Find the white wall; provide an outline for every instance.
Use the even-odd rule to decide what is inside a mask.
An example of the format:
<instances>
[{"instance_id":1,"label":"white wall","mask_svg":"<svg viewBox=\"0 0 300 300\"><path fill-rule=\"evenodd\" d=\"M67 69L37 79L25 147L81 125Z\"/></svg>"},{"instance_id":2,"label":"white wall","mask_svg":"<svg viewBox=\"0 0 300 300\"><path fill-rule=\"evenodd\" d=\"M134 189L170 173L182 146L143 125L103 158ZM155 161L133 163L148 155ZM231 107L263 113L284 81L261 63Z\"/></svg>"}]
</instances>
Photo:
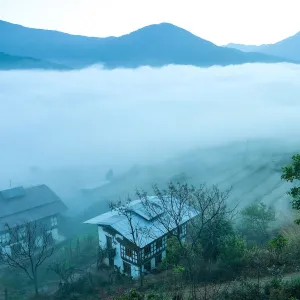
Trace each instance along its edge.
<instances>
[{"instance_id":1,"label":"white wall","mask_svg":"<svg viewBox=\"0 0 300 300\"><path fill-rule=\"evenodd\" d=\"M121 269L120 270L122 273L124 270L123 265L123 261L121 257L121 246L114 236L111 235L104 231L102 226L98 226L99 243L100 247L105 248L106 248L106 236L112 237L112 244L114 249L115 247L116 251L116 255L114 258L114 265ZM129 263L131 266L131 276L136 280L139 276L139 267ZM155 264L155 257L151 259L151 269L155 269L156 265ZM162 259L165 259L166 255L166 251L162 251ZM103 262L107 265L109 265L109 259L105 258ZM153 246L155 251L155 243L151 245ZM118 238L122 238L122 236L118 235L117 234ZM142 266L142 270L144 271L144 266ZM158 249L159 250L162 248Z\"/></svg>"},{"instance_id":2,"label":"white wall","mask_svg":"<svg viewBox=\"0 0 300 300\"><path fill-rule=\"evenodd\" d=\"M155 257L151 259L151 270L154 269L155 269L156 265L155 264Z\"/></svg>"},{"instance_id":3,"label":"white wall","mask_svg":"<svg viewBox=\"0 0 300 300\"><path fill-rule=\"evenodd\" d=\"M131 275L133 279L135 279L139 278L139 268L137 266L133 265L131 265Z\"/></svg>"},{"instance_id":4,"label":"white wall","mask_svg":"<svg viewBox=\"0 0 300 300\"><path fill-rule=\"evenodd\" d=\"M116 239L116 238L104 231L102 226L98 226L99 244L101 248L105 248L107 247L106 242L106 236L112 237L112 245L116 250L116 255L114 258L114 265L121 269L120 270L122 273L123 271L123 261L121 257L120 248L120 244ZM105 263L103 264L109 265L109 259L107 258L105 258L103 262Z\"/></svg>"},{"instance_id":5,"label":"white wall","mask_svg":"<svg viewBox=\"0 0 300 300\"><path fill-rule=\"evenodd\" d=\"M165 249L162 253L162 259L165 259L166 257L166 251Z\"/></svg>"}]
</instances>

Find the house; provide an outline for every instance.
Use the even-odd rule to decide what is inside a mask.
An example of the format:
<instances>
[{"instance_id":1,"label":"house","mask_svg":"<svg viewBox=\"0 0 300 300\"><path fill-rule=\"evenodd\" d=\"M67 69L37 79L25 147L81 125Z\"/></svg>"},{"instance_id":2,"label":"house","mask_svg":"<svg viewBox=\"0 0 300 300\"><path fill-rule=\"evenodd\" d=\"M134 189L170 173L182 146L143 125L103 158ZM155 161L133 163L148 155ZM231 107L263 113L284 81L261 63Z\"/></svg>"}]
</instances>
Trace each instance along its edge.
<instances>
[{"instance_id":1,"label":"house","mask_svg":"<svg viewBox=\"0 0 300 300\"><path fill-rule=\"evenodd\" d=\"M58 233L58 223L60 214L65 211L67 207L62 201L50 188L45 185L30 187L31 188L16 187L9 189L0 191L0 250L3 248L10 248L10 237L8 232L6 232L6 225L8 225L12 228L25 222L29 222L40 221L49 226L49 233L51 233L54 240L58 241L64 238Z\"/></svg>"},{"instance_id":2,"label":"house","mask_svg":"<svg viewBox=\"0 0 300 300\"><path fill-rule=\"evenodd\" d=\"M182 218L179 226L172 225L171 228L166 229L158 220L158 217L166 213L158 209L155 214L150 215L145 209L141 200L134 200L129 205L132 212L131 219L131 226L127 217L117 211L111 211L84 222L87 224L94 224L98 226L99 242L100 247L105 250L106 255L103 262L107 265L118 268L123 273L125 273L135 278L139 277L140 269L144 273L150 272L158 266L166 256L167 239L171 231L177 231L182 239L186 238L187 224L194 216L198 215L194 212ZM151 198L152 203L159 206L159 199L153 195Z\"/></svg>"}]
</instances>

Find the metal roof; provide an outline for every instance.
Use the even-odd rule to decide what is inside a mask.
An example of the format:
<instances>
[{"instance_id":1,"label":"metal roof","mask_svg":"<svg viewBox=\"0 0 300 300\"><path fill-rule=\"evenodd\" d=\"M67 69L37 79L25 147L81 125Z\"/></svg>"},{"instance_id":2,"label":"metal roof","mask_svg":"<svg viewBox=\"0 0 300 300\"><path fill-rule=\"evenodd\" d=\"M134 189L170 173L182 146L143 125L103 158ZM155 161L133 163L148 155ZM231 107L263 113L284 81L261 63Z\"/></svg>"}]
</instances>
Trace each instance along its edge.
<instances>
[{"instance_id":1,"label":"metal roof","mask_svg":"<svg viewBox=\"0 0 300 300\"><path fill-rule=\"evenodd\" d=\"M20 197L25 195L25 191L23 187L16 187L14 188L9 189L1 191L0 190L0 195L5 199L10 199Z\"/></svg>"},{"instance_id":2,"label":"metal roof","mask_svg":"<svg viewBox=\"0 0 300 300\"><path fill-rule=\"evenodd\" d=\"M138 234L138 246L142 248L156 239L166 234L169 231L155 218L145 218L145 208L142 209L143 204L140 200L136 200L129 203L134 213L132 216L132 223L133 227L137 230ZM131 228L129 223L125 216L121 215L116 211L111 211L91 219L83 222L87 224L92 224L106 226L110 226L127 239L133 242L133 238L131 232ZM196 212L191 210L190 213L183 217L180 223L181 224L185 223L192 218L198 214ZM159 201L157 197L148 197L158 205ZM170 228L175 230L176 225L172 223L172 218L170 218Z\"/></svg>"},{"instance_id":3,"label":"metal roof","mask_svg":"<svg viewBox=\"0 0 300 300\"><path fill-rule=\"evenodd\" d=\"M63 212L67 208L60 198L48 187L45 185L41 185L28 188L14 188L10 190L7 190L0 192L0 231L3 225L7 223L11 226L15 225L22 220L34 221L45 217Z\"/></svg>"}]
</instances>

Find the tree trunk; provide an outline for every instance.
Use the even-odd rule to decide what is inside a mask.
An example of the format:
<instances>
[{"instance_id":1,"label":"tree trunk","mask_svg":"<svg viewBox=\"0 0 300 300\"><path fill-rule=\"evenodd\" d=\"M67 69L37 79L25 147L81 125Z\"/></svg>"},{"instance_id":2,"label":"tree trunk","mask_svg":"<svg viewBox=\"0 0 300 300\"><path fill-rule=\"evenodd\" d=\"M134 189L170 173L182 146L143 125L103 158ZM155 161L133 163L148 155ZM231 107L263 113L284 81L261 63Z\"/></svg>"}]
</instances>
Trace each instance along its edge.
<instances>
[{"instance_id":1,"label":"tree trunk","mask_svg":"<svg viewBox=\"0 0 300 300\"><path fill-rule=\"evenodd\" d=\"M38 287L38 283L37 274L35 274L34 277L34 282L35 294L38 295L39 294Z\"/></svg>"}]
</instances>

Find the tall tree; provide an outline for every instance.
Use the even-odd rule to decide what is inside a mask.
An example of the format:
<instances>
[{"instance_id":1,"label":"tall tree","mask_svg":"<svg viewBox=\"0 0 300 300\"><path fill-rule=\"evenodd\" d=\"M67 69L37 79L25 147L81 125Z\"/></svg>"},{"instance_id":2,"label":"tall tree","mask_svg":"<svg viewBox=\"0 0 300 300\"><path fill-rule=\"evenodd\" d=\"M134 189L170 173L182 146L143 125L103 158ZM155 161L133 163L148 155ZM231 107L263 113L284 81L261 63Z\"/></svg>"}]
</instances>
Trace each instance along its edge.
<instances>
[{"instance_id":1,"label":"tall tree","mask_svg":"<svg viewBox=\"0 0 300 300\"><path fill-rule=\"evenodd\" d=\"M300 154L297 154L292 156L292 163L289 165L282 168L283 173L281 177L282 179L295 184L294 185L291 189L290 189L288 193L292 198L292 208L298 211L300 211ZM295 223L299 225L300 223L300 218L295 219Z\"/></svg>"},{"instance_id":2,"label":"tall tree","mask_svg":"<svg viewBox=\"0 0 300 300\"><path fill-rule=\"evenodd\" d=\"M159 207L148 197L146 191L136 191L139 198L150 215L156 215L156 222L152 225L156 227L156 231L161 229L163 233L167 232L170 238L167 253L171 251L172 259L176 267L182 266L184 270L185 276L189 283L191 298L196 299L196 282L199 271L199 263L202 258L203 242L204 233L210 232L213 235L212 231L219 228L218 224L232 213L232 210L227 209L226 202L230 194L230 190L223 192L216 186L209 188L203 184L199 188L183 183L179 183L175 184L171 182L166 189L162 190L156 184L153 188L153 193L158 199ZM182 232L182 225L186 225L187 233Z\"/></svg>"},{"instance_id":3,"label":"tall tree","mask_svg":"<svg viewBox=\"0 0 300 300\"><path fill-rule=\"evenodd\" d=\"M6 232L9 236L9 241L8 246L2 248L0 252L0 262L16 270L22 270L33 283L36 295L38 295L38 272L39 268L48 258L52 256L55 250L55 242L49 228L45 224L38 222L28 222L26 221L21 224L12 227L6 224Z\"/></svg>"},{"instance_id":4,"label":"tall tree","mask_svg":"<svg viewBox=\"0 0 300 300\"><path fill-rule=\"evenodd\" d=\"M263 203L257 204L252 204L248 206L241 211L242 219L240 228L243 234L249 237L249 239L261 244L269 240L269 234L268 230L272 222L275 221L275 212L272 208L268 207Z\"/></svg>"}]
</instances>

